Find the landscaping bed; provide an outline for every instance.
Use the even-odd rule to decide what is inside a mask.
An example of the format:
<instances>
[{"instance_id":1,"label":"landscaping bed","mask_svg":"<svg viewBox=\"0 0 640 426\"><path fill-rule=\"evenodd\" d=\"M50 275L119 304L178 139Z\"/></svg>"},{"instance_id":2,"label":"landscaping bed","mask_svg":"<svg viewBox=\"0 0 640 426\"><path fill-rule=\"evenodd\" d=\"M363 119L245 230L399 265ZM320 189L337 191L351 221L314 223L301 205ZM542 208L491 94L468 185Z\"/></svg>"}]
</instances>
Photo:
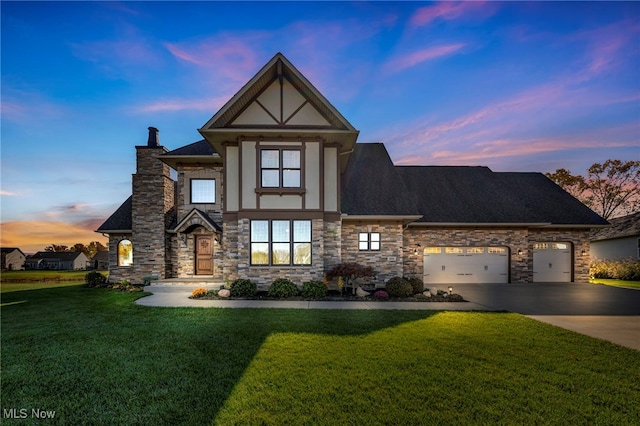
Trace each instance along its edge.
<instances>
[{"instance_id":1,"label":"landscaping bed","mask_svg":"<svg viewBox=\"0 0 640 426\"><path fill-rule=\"evenodd\" d=\"M277 300L300 301L359 302L458 302L467 302L460 294L441 294L428 297L422 294L417 294L410 297L400 297L376 298L372 295L361 297L351 294L341 294L336 291L329 291L324 297L305 297L300 295L288 297L278 297L270 296L267 291L261 291L252 296L236 296L222 297L218 296L218 290L195 289L194 293L198 290L203 290L207 292L190 296L190 299L203 300Z\"/></svg>"}]
</instances>

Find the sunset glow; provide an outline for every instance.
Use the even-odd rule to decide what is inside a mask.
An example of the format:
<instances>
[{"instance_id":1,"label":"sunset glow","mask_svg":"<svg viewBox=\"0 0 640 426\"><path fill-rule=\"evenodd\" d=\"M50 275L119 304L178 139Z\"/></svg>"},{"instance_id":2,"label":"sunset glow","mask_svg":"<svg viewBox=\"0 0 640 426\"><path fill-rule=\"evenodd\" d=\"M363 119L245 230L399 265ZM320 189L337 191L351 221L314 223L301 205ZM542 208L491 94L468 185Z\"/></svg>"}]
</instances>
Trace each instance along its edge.
<instances>
[{"instance_id":1,"label":"sunset glow","mask_svg":"<svg viewBox=\"0 0 640 426\"><path fill-rule=\"evenodd\" d=\"M384 142L395 164L488 166L495 171L553 171L561 167L582 175L591 164L609 159L640 160L640 3L636 2L447 2L106 2L2 2L0 245L15 246L32 253L54 243L67 245L107 240L94 231L131 193L131 176L135 171L135 146L145 144L149 125L159 128L161 145L174 149L202 139L197 131L275 54L281 51L360 132L359 142Z\"/></svg>"}]
</instances>

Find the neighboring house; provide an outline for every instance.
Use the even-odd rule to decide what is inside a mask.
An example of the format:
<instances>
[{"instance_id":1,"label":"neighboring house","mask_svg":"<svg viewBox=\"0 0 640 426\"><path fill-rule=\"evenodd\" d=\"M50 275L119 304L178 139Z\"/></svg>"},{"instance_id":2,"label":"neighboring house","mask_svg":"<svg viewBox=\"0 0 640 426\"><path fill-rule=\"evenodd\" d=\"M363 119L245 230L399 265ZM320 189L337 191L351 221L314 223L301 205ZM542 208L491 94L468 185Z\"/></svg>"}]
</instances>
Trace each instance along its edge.
<instances>
[{"instance_id":1,"label":"neighboring house","mask_svg":"<svg viewBox=\"0 0 640 426\"><path fill-rule=\"evenodd\" d=\"M608 228L598 229L591 232L591 256L595 258L612 260L633 259L640 259L640 211L629 215L608 220L612 226Z\"/></svg>"},{"instance_id":2,"label":"neighboring house","mask_svg":"<svg viewBox=\"0 0 640 426\"><path fill-rule=\"evenodd\" d=\"M170 151L159 144L158 130L150 126L147 146L136 146L137 167L132 179L132 194L96 231L109 236L110 279L140 282L152 275L160 279L197 278L217 284L248 277L263 288L282 276L299 283L322 279L327 270L341 262L356 262L373 267L377 274L372 284L380 287L392 276L418 276L428 283L486 282L587 281L589 270L589 231L608 223L540 173L496 173L485 167L394 166L383 143L355 143L359 133L283 55L277 54L199 130L204 139ZM178 181L171 179L172 168Z\"/></svg>"},{"instance_id":3,"label":"neighboring house","mask_svg":"<svg viewBox=\"0 0 640 426\"><path fill-rule=\"evenodd\" d=\"M26 256L19 248L11 247L4 248L0 248L1 262L1 270L21 270L25 269Z\"/></svg>"},{"instance_id":4,"label":"neighboring house","mask_svg":"<svg viewBox=\"0 0 640 426\"><path fill-rule=\"evenodd\" d=\"M28 257L26 263L27 269L65 270L84 270L87 268L88 260L87 256L81 252L50 252L42 251Z\"/></svg>"},{"instance_id":5,"label":"neighboring house","mask_svg":"<svg viewBox=\"0 0 640 426\"><path fill-rule=\"evenodd\" d=\"M109 251L98 251L90 261L91 267L96 270L109 270Z\"/></svg>"}]
</instances>

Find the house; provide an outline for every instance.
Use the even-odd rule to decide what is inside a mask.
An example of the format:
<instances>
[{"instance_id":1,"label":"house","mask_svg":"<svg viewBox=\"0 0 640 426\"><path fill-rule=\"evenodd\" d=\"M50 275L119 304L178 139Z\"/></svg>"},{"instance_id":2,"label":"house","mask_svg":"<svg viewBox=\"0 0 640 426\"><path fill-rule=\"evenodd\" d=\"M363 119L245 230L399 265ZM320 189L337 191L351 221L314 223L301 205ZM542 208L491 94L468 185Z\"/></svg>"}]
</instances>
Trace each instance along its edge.
<instances>
[{"instance_id":1,"label":"house","mask_svg":"<svg viewBox=\"0 0 640 426\"><path fill-rule=\"evenodd\" d=\"M612 260L635 259L640 259L640 211L632 214L621 217L610 219L611 227L608 228L596 229L591 232L591 254L593 258Z\"/></svg>"},{"instance_id":2,"label":"house","mask_svg":"<svg viewBox=\"0 0 640 426\"><path fill-rule=\"evenodd\" d=\"M342 262L356 262L373 267L377 274L371 284L380 288L392 276L416 276L428 283L487 282L522 283L541 281L588 281L590 230L608 223L540 173L496 173L485 167L394 166L383 143L356 143L359 133L282 54L277 54L198 131L205 138L173 150L160 146L158 129L150 127L146 146L136 146L136 171L132 178L132 194L96 231L109 236L110 279L140 282L151 276L161 279L197 279L220 284L239 278L251 279L263 288L282 276L299 283L322 279L327 270Z\"/></svg>"},{"instance_id":3,"label":"house","mask_svg":"<svg viewBox=\"0 0 640 426\"><path fill-rule=\"evenodd\" d=\"M27 269L63 270L87 270L88 258L83 252L56 252L40 251L33 255L28 257L26 261L26 265Z\"/></svg>"},{"instance_id":4,"label":"house","mask_svg":"<svg viewBox=\"0 0 640 426\"><path fill-rule=\"evenodd\" d=\"M99 251L90 259L91 268L98 270L109 270L109 255L108 251Z\"/></svg>"},{"instance_id":5,"label":"house","mask_svg":"<svg viewBox=\"0 0 640 426\"><path fill-rule=\"evenodd\" d=\"M26 257L24 253L18 248L14 247L4 247L0 248L1 268L2 271L9 270L21 270L25 269L25 263Z\"/></svg>"}]
</instances>

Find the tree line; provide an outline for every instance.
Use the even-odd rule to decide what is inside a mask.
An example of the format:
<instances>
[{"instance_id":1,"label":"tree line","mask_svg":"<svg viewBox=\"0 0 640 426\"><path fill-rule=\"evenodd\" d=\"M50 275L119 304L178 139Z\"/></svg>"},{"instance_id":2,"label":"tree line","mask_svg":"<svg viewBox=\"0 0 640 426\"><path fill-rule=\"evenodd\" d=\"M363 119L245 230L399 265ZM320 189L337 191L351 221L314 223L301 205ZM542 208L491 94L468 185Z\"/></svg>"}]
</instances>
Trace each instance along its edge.
<instances>
[{"instance_id":1,"label":"tree line","mask_svg":"<svg viewBox=\"0 0 640 426\"><path fill-rule=\"evenodd\" d=\"M552 180L566 191L604 218L607 219L626 215L640 211L640 161L629 161L613 160L609 159L603 163L594 163L587 171L586 176L572 174L569 170L562 168L552 173L546 173L546 176Z\"/></svg>"},{"instance_id":2,"label":"tree line","mask_svg":"<svg viewBox=\"0 0 640 426\"><path fill-rule=\"evenodd\" d=\"M72 246L53 244L45 247L44 251L49 252L81 252L85 254L89 259L93 258L97 252L104 251L108 251L108 248L98 241L93 241L86 245L82 243L77 243Z\"/></svg>"}]
</instances>

